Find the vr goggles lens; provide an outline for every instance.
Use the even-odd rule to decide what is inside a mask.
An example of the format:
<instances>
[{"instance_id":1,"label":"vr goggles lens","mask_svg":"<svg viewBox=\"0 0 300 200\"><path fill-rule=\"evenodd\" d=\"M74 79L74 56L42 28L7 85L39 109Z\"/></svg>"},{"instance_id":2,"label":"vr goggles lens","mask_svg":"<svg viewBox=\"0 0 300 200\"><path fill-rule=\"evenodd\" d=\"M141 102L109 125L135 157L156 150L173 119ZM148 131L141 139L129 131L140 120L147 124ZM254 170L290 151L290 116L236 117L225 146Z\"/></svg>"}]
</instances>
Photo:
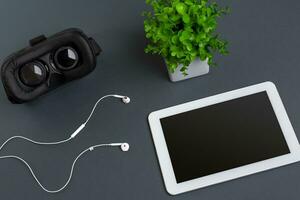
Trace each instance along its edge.
<instances>
[{"instance_id":1,"label":"vr goggles lens","mask_svg":"<svg viewBox=\"0 0 300 200\"><path fill-rule=\"evenodd\" d=\"M47 75L47 70L46 66L43 63L36 61L27 64L21 67L19 71L19 76L22 83L28 86L32 87L37 86L44 82L45 82Z\"/></svg>"},{"instance_id":2,"label":"vr goggles lens","mask_svg":"<svg viewBox=\"0 0 300 200\"><path fill-rule=\"evenodd\" d=\"M78 64L79 58L77 52L71 47L62 47L56 51L54 57L55 66L63 70L69 70L73 68Z\"/></svg>"}]
</instances>

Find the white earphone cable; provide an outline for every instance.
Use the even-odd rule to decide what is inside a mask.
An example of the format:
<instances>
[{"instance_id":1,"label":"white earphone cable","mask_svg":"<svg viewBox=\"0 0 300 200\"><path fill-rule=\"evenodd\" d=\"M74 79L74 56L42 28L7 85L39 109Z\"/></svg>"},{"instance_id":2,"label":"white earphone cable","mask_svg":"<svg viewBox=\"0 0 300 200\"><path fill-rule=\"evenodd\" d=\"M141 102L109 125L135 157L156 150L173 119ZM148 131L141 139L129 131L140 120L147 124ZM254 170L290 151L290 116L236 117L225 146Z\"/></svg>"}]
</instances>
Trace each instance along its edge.
<instances>
[{"instance_id":1,"label":"white earphone cable","mask_svg":"<svg viewBox=\"0 0 300 200\"><path fill-rule=\"evenodd\" d=\"M0 147L0 152L4 147L4 146L12 140L15 139L22 139L37 145L56 145L68 142L74 138L85 126L89 121L94 113L99 103L104 99L110 97L120 98L124 98L126 96L117 95L113 94L109 94L102 97L98 99L88 117L84 123L74 132L73 133L69 138L55 142L44 142L36 141L26 137L22 136L13 136L7 139ZM49 193L56 193L62 191L69 183L72 177L74 167L78 159L85 153L90 150L91 151L95 148L103 146L116 146L112 144L99 144L90 147L81 152L75 159L73 162L68 180L67 181L60 189L54 190L49 190L44 187L39 180L30 166L25 160L18 156L13 155L1 156L0 155L0 159L2 159L11 158L16 159L24 163L30 171L32 175L40 187L45 191Z\"/></svg>"},{"instance_id":2,"label":"white earphone cable","mask_svg":"<svg viewBox=\"0 0 300 200\"><path fill-rule=\"evenodd\" d=\"M82 151L74 160L72 164L72 165L69 176L66 182L63 186L56 190L50 190L48 189L44 186L43 185L37 177L34 172L30 166L25 160L18 156L13 155L1 156L0 155L0 159L5 159L9 158L16 159L24 163L29 170L31 174L40 187L46 192L49 193L57 193L65 189L68 185L72 178L75 165L79 158L84 154L89 151L91 151L95 149L96 148L104 146L114 146L110 144L99 144L90 147Z\"/></svg>"},{"instance_id":3,"label":"white earphone cable","mask_svg":"<svg viewBox=\"0 0 300 200\"><path fill-rule=\"evenodd\" d=\"M110 94L108 95L106 95L98 99L96 103L95 103L93 108L85 122L83 124L87 125L85 124L87 124L94 113L96 108L100 102L104 99L108 97L115 97L119 95Z\"/></svg>"},{"instance_id":4,"label":"white earphone cable","mask_svg":"<svg viewBox=\"0 0 300 200\"><path fill-rule=\"evenodd\" d=\"M38 145L55 145L67 142L71 140L72 139L71 137L67 139L55 142L41 142L35 141L26 137L22 136L13 136L8 139L1 145L0 150L1 151L4 146L10 141L14 139L18 139L17 138L25 140Z\"/></svg>"},{"instance_id":5,"label":"white earphone cable","mask_svg":"<svg viewBox=\"0 0 300 200\"><path fill-rule=\"evenodd\" d=\"M85 126L89 121L94 113L96 108L100 102L104 99L108 97L115 97L120 95L108 94L110 95L106 95L98 99L88 117L84 123L68 138L60 141L54 142L44 142L36 141L26 137L22 136L13 136L8 139L1 145L0 150L1 151L4 146L9 142L14 139L20 138L18 139L23 139L32 143L39 145L56 145L68 142L76 136ZM75 133L77 134L74 134Z\"/></svg>"}]
</instances>

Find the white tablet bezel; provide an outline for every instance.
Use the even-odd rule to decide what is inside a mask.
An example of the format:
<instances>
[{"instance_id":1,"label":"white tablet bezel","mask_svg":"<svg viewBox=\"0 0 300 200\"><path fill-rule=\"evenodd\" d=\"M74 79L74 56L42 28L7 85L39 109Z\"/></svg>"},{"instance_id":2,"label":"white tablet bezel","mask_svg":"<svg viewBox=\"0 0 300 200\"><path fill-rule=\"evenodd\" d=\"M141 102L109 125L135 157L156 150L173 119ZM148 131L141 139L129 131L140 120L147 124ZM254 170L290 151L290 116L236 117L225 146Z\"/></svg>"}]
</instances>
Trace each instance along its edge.
<instances>
[{"instance_id":1,"label":"white tablet bezel","mask_svg":"<svg viewBox=\"0 0 300 200\"><path fill-rule=\"evenodd\" d=\"M148 118L156 150L162 173L166 188L169 194L174 195L200 188L234 179L259 172L300 161L300 147L296 136L285 109L280 97L275 86L272 82L265 82L260 84L255 85L235 90L190 102L175 106L160 110L150 113ZM241 97L261 92L267 92L269 98L277 118L291 153L277 157L258 162L228 170L210 175L187 181L181 183L177 183L169 154L160 121L159 119L207 106L227 101Z\"/></svg>"}]
</instances>

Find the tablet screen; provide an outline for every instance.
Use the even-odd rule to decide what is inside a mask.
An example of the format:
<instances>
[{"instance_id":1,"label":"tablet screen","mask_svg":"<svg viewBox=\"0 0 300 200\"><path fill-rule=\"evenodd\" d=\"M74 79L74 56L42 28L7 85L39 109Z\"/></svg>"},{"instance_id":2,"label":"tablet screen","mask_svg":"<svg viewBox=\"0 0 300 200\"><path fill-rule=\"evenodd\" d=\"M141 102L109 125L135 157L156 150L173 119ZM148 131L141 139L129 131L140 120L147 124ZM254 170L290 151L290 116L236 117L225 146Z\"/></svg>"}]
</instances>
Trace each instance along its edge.
<instances>
[{"instance_id":1,"label":"tablet screen","mask_svg":"<svg viewBox=\"0 0 300 200\"><path fill-rule=\"evenodd\" d=\"M160 119L175 175L177 183L179 183L223 171L272 158L290 153L289 149L267 94L266 92L262 92L201 108Z\"/></svg>"}]
</instances>

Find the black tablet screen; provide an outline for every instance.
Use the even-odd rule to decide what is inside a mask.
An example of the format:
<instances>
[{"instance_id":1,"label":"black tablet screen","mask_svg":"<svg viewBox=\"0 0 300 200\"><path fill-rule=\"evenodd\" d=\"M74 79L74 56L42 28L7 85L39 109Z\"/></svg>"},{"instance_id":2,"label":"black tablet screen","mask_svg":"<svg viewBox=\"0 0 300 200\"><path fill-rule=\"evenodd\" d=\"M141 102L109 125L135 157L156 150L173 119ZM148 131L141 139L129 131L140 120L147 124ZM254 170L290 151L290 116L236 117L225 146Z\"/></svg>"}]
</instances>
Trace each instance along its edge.
<instances>
[{"instance_id":1,"label":"black tablet screen","mask_svg":"<svg viewBox=\"0 0 300 200\"><path fill-rule=\"evenodd\" d=\"M177 182L178 183L249 164L290 153L290 152L271 104L266 91L254 94L225 102L163 118L161 120L163 130L171 160Z\"/></svg>"}]
</instances>

